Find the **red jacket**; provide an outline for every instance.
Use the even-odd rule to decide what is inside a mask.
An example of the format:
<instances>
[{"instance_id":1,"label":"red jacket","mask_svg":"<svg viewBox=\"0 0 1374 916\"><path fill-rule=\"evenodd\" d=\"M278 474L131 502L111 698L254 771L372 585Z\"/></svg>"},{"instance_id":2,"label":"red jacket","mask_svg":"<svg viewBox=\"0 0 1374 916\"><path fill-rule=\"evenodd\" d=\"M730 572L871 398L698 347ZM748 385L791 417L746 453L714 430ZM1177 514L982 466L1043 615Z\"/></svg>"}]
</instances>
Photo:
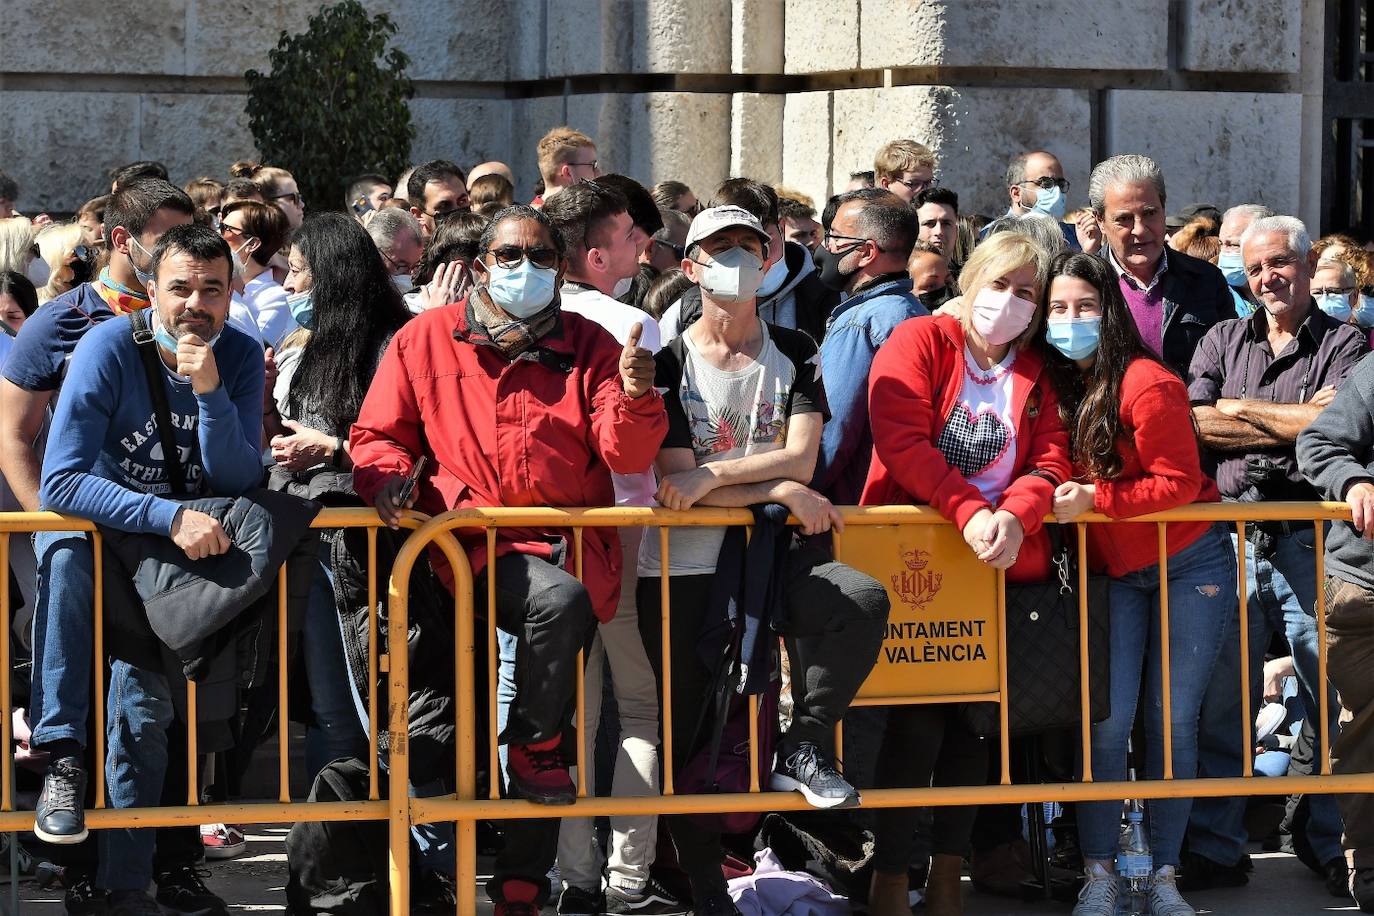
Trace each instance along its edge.
<instances>
[{"instance_id":1,"label":"red jacket","mask_svg":"<svg viewBox=\"0 0 1374 916\"><path fill-rule=\"evenodd\" d=\"M1126 434L1116 444L1124 465L1121 474L1113 480L1095 482L1095 510L1116 519L1162 511L1195 502L1217 502L1221 498L1215 482L1202 471L1189 398L1182 380L1153 359L1137 358L1128 365L1121 386L1119 415ZM1088 525L1089 557L1092 568L1116 577L1158 564L1157 526L1153 523L1118 523ZM1170 556L1192 544L1212 527L1210 522L1183 522L1167 524L1167 548Z\"/></svg>"},{"instance_id":2,"label":"red jacket","mask_svg":"<svg viewBox=\"0 0 1374 916\"><path fill-rule=\"evenodd\" d=\"M542 339L539 347L512 361L491 346L472 341L467 334L465 302L423 312L398 332L386 352L350 434L355 490L369 504L389 476L409 474L416 456L427 455L430 461L419 485L416 510L432 514L465 507L614 506L611 472L633 474L650 468L668 428L664 404L656 390L633 400L624 392L618 370L622 347L600 326L570 311L561 313L561 326ZM583 578L599 619L612 618L619 596L621 553L615 528L585 528ZM566 568L573 572L573 541L570 529L498 529L498 555L513 551L551 558L555 544L566 538ZM458 530L476 574L487 562L484 533L478 529ZM448 585L452 584L447 564L435 564Z\"/></svg>"},{"instance_id":3,"label":"red jacket","mask_svg":"<svg viewBox=\"0 0 1374 916\"><path fill-rule=\"evenodd\" d=\"M900 325L877 352L869 376L871 422L875 447L873 461L861 500L862 505L928 503L961 530L980 509L1004 509L1020 520L1026 535L1017 563L1007 574L1014 581L1039 581L1050 577L1050 546L1041 521L1051 511L1054 488L1071 477L1068 437L1058 417L1057 401L1039 354L1032 348L1020 350L1013 364L1012 399L1017 420L1016 475L996 506L991 506L957 468L951 466L935 443L961 391L965 371L964 332L957 318L943 315L909 319Z\"/></svg>"}]
</instances>

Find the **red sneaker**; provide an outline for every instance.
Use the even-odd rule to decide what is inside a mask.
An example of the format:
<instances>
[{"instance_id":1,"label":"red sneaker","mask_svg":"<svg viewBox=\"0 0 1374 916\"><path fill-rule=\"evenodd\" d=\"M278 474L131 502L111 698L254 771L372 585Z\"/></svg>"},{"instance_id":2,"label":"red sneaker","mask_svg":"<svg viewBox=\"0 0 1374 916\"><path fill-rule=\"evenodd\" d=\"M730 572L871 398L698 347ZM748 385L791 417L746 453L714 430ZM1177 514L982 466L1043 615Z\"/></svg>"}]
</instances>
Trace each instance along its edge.
<instances>
[{"instance_id":1,"label":"red sneaker","mask_svg":"<svg viewBox=\"0 0 1374 916\"><path fill-rule=\"evenodd\" d=\"M557 737L544 742L525 745L508 744L508 775L512 791L534 803L545 805L570 805L576 801L576 788L570 780L567 766L559 750L561 738Z\"/></svg>"},{"instance_id":2,"label":"red sneaker","mask_svg":"<svg viewBox=\"0 0 1374 916\"><path fill-rule=\"evenodd\" d=\"M200 826L201 839L204 849L205 858L213 860L230 859L246 853L246 839L243 831L238 825L224 824L208 824Z\"/></svg>"},{"instance_id":3,"label":"red sneaker","mask_svg":"<svg viewBox=\"0 0 1374 916\"><path fill-rule=\"evenodd\" d=\"M540 916L541 906L537 901L537 887L532 882L517 880L507 880L502 883L500 894L502 899L493 901L495 905L494 916Z\"/></svg>"}]
</instances>

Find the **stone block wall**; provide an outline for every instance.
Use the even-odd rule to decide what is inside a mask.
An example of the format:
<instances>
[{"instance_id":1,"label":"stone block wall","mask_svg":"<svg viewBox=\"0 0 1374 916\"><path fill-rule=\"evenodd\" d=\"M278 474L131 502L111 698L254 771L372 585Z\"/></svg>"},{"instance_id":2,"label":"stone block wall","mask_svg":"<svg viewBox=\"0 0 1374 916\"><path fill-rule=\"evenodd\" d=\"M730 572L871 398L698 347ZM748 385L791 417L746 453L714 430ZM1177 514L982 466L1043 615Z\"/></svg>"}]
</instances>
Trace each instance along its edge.
<instances>
[{"instance_id":1,"label":"stone block wall","mask_svg":"<svg viewBox=\"0 0 1374 916\"><path fill-rule=\"evenodd\" d=\"M519 196L528 197L537 178L533 145L548 128L565 122L596 137L602 168L627 172L645 182L684 179L704 197L718 180L740 173L786 183L822 201L857 170L870 169L876 147L899 136L919 139L937 151L942 182L960 192L964 209L996 214L1007 206L1002 174L1011 155L1044 146L1065 162L1072 207L1084 205L1091 164L1120 151L1153 154L1164 166L1172 203L1258 200L1312 219L1317 211L1313 182L1296 178L1320 167L1320 138L1302 129L1320 110L1320 91L1302 60L1321 51L1322 0L1140 0L1127 6L1086 0L510 0L364 0L395 18L417 87L413 159L506 160L516 171ZM101 169L136 158L162 158L178 181L222 172L231 160L254 154L243 111L243 71L264 66L281 30L301 30L316 4L277 0L105 0L98 21L73 0L13 0L5 59L0 65L0 167L20 179L25 210L71 210L102 188Z\"/></svg>"}]
</instances>

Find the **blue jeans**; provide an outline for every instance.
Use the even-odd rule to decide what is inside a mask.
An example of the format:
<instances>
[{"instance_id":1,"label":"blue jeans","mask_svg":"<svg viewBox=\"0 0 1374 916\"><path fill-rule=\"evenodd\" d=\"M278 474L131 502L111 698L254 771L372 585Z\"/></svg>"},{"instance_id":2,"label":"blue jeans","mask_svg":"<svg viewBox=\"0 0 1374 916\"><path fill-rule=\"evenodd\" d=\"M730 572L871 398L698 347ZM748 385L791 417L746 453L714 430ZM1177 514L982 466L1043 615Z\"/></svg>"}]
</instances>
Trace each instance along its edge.
<instances>
[{"instance_id":1,"label":"blue jeans","mask_svg":"<svg viewBox=\"0 0 1374 916\"><path fill-rule=\"evenodd\" d=\"M321 563L310 592L301 645L311 699L312 723L306 730L305 763L311 781L331 761L342 758L368 759L368 742L364 727L359 720L352 695L341 631L341 622L336 608L332 572L329 561L330 543L326 539L321 546Z\"/></svg>"},{"instance_id":2,"label":"blue jeans","mask_svg":"<svg viewBox=\"0 0 1374 916\"><path fill-rule=\"evenodd\" d=\"M168 763L167 729L171 725L174 713L168 681L164 675L117 661L111 666L107 718L108 753L105 772L109 805L113 808L151 807L160 804ZM120 828L99 831L99 870L96 884L107 890L143 890L152 879L156 831L152 828Z\"/></svg>"},{"instance_id":3,"label":"blue jeans","mask_svg":"<svg viewBox=\"0 0 1374 916\"><path fill-rule=\"evenodd\" d=\"M1221 633L1237 609L1235 557L1222 527L1217 526L1186 548L1168 557L1168 580L1173 772L1176 779L1192 778L1196 773L1199 711L1217 657ZM1145 718L1148 778L1159 779L1163 774L1162 675L1159 621L1160 569L1157 564L1110 581L1111 712L1108 719L1092 726L1092 775L1096 781L1115 781L1125 779L1128 747L1144 668L1147 706ZM1155 866L1177 865L1192 799L1147 800L1150 840ZM1077 808L1081 847L1085 858L1112 860L1118 847L1121 801L1082 802Z\"/></svg>"},{"instance_id":4,"label":"blue jeans","mask_svg":"<svg viewBox=\"0 0 1374 916\"><path fill-rule=\"evenodd\" d=\"M1320 721L1317 630L1315 621L1316 579L1315 531L1308 524L1293 533L1275 537L1272 555L1257 558L1254 543L1246 543L1246 574L1251 715L1259 708L1264 653L1274 632L1284 635L1291 650L1298 681L1298 696L1305 714L1314 724ZM1204 777L1228 777L1241 775L1243 755L1253 753L1253 722L1241 725L1239 615L1227 627L1218 661L1205 698L1199 737L1199 772ZM1243 825L1246 797L1199 799L1194 806L1187 833L1190 850L1224 866L1238 863L1248 837ZM1342 821L1333 795L1310 796L1310 818L1305 832L1316 856L1323 863L1341 855ZM1341 707L1333 689L1328 686L1329 708L1328 736L1335 733Z\"/></svg>"},{"instance_id":5,"label":"blue jeans","mask_svg":"<svg viewBox=\"0 0 1374 916\"><path fill-rule=\"evenodd\" d=\"M83 748L87 745L86 723L90 713L94 644L94 562L90 537L81 533L47 531L34 533L34 547L38 560L38 583L33 628L33 662L30 718L33 728L32 744L40 746L59 740L76 740Z\"/></svg>"}]
</instances>

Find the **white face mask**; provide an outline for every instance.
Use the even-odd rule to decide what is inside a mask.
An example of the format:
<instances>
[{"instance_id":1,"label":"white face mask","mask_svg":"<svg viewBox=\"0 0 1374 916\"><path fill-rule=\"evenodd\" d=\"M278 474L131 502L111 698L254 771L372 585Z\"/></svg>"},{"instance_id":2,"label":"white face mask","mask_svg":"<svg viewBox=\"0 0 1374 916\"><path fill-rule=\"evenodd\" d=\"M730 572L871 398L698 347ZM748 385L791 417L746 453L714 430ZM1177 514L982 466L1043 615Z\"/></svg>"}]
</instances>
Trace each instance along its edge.
<instances>
[{"instance_id":1,"label":"white face mask","mask_svg":"<svg viewBox=\"0 0 1374 916\"><path fill-rule=\"evenodd\" d=\"M392 281L398 290L403 294L410 292L414 286L411 276L406 274L397 274L392 276Z\"/></svg>"},{"instance_id":2,"label":"white face mask","mask_svg":"<svg viewBox=\"0 0 1374 916\"><path fill-rule=\"evenodd\" d=\"M26 269L26 275L36 288L42 288L48 283L51 273L47 262L41 258L36 257L31 260Z\"/></svg>"},{"instance_id":3,"label":"white face mask","mask_svg":"<svg viewBox=\"0 0 1374 916\"><path fill-rule=\"evenodd\" d=\"M634 277L626 277L617 281L612 292L612 298L616 299L620 299L626 295L632 288Z\"/></svg>"},{"instance_id":4,"label":"white face mask","mask_svg":"<svg viewBox=\"0 0 1374 916\"><path fill-rule=\"evenodd\" d=\"M739 246L709 257L711 261L705 263L697 262L700 266L700 287L714 299L729 302L739 302L754 298L764 277L763 263L757 256Z\"/></svg>"}]
</instances>

